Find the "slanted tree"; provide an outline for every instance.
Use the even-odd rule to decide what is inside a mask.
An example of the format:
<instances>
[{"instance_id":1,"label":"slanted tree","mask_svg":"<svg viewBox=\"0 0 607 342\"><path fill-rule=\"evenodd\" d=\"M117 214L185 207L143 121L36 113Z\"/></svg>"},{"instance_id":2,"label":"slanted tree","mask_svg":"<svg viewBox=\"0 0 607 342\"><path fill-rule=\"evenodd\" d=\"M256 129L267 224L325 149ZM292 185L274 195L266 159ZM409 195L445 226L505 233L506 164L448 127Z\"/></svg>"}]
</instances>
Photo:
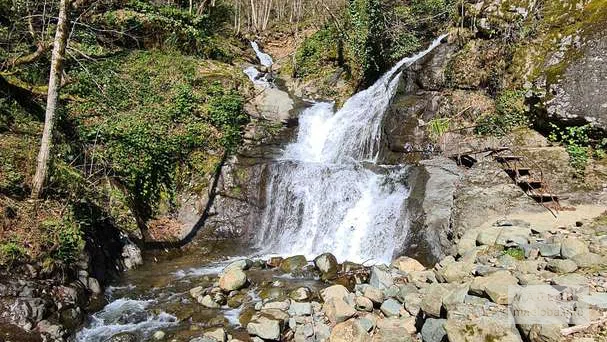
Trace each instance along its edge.
<instances>
[{"instance_id":1,"label":"slanted tree","mask_svg":"<svg viewBox=\"0 0 607 342\"><path fill-rule=\"evenodd\" d=\"M61 83L63 64L67 42L68 34L68 21L67 17L68 13L69 0L60 0L58 20L57 24L52 53L45 116L45 121L39 154L37 160L37 167L33 182L31 197L35 199L39 198L43 188L46 177L51 146L52 146L52 137L56 111Z\"/></svg>"}]
</instances>

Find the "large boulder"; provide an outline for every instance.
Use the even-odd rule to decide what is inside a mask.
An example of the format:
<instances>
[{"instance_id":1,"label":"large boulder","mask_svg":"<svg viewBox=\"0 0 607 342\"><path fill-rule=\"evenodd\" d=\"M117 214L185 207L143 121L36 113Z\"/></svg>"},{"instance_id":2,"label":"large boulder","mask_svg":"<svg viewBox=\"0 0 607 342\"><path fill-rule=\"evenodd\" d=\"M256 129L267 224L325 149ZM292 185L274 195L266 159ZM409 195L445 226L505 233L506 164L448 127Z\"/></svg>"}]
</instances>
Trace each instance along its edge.
<instances>
[{"instance_id":1,"label":"large boulder","mask_svg":"<svg viewBox=\"0 0 607 342\"><path fill-rule=\"evenodd\" d=\"M296 255L298 256L294 256L284 259L280 264L280 270L286 273L291 273L295 271L299 271L303 269L307 264L307 260L305 256L301 255Z\"/></svg>"},{"instance_id":2,"label":"large boulder","mask_svg":"<svg viewBox=\"0 0 607 342\"><path fill-rule=\"evenodd\" d=\"M411 272L420 271L424 271L425 268L420 262L413 258L405 256L401 256L392 262L392 266L403 272L407 273Z\"/></svg>"},{"instance_id":3,"label":"large boulder","mask_svg":"<svg viewBox=\"0 0 607 342\"><path fill-rule=\"evenodd\" d=\"M444 337L446 336L446 332L444 328L444 325L446 321L445 319L436 319L430 318L425 321L423 326L421 330L422 340L425 342L439 342L443 341Z\"/></svg>"},{"instance_id":4,"label":"large boulder","mask_svg":"<svg viewBox=\"0 0 607 342\"><path fill-rule=\"evenodd\" d=\"M345 321L351 317L353 317L357 312L354 307L354 303L347 302L343 299L337 298L333 298L323 304L322 310L330 321L333 323L339 323Z\"/></svg>"},{"instance_id":5,"label":"large boulder","mask_svg":"<svg viewBox=\"0 0 607 342\"><path fill-rule=\"evenodd\" d=\"M333 254L329 253L324 253L315 258L314 261L315 266L320 270L321 274L321 278L324 280L336 279L339 265L336 258Z\"/></svg>"},{"instance_id":6,"label":"large boulder","mask_svg":"<svg viewBox=\"0 0 607 342\"><path fill-rule=\"evenodd\" d=\"M588 246L582 241L576 238L570 237L565 239L561 243L561 256L567 259L572 258L579 254L584 254L589 252Z\"/></svg>"},{"instance_id":7,"label":"large boulder","mask_svg":"<svg viewBox=\"0 0 607 342\"><path fill-rule=\"evenodd\" d=\"M236 267L232 267L227 269L221 276L219 282L219 287L223 290L227 292L238 290L245 286L247 282L247 275L243 272L241 268Z\"/></svg>"},{"instance_id":8,"label":"large boulder","mask_svg":"<svg viewBox=\"0 0 607 342\"><path fill-rule=\"evenodd\" d=\"M393 285L394 281L389 269L384 266L373 266L371 269L371 273L369 283L371 286L380 289L386 289Z\"/></svg>"},{"instance_id":9,"label":"large boulder","mask_svg":"<svg viewBox=\"0 0 607 342\"><path fill-rule=\"evenodd\" d=\"M266 316L261 315L256 317L248 323L246 328L248 333L259 337L265 340L279 340L281 333L282 329L282 325L280 321Z\"/></svg>"},{"instance_id":10,"label":"large boulder","mask_svg":"<svg viewBox=\"0 0 607 342\"><path fill-rule=\"evenodd\" d=\"M371 340L369 335L365 329L358 320L353 319L338 324L332 329L331 334L329 340L331 342L368 342Z\"/></svg>"},{"instance_id":11,"label":"large boulder","mask_svg":"<svg viewBox=\"0 0 607 342\"><path fill-rule=\"evenodd\" d=\"M607 88L607 64L604 60L607 50L607 35L598 33L596 36L586 40L582 46L575 52L580 58L563 59L560 55L564 53L559 50L554 53L549 60L549 64L554 64L553 68L561 72L548 81L547 90L551 95L546 103L547 114L552 118L570 124L591 123L607 132L607 103L601 90ZM573 46L572 41L579 38L569 35L563 37L559 43L566 48Z\"/></svg>"},{"instance_id":12,"label":"large boulder","mask_svg":"<svg viewBox=\"0 0 607 342\"><path fill-rule=\"evenodd\" d=\"M514 342L521 342L522 340L518 331L514 323L510 318L509 308L504 305L495 304L484 298L468 295L464 295L464 301L457 304L450 305L447 314L447 320L443 326L447 335L447 340L451 342L482 342L491 341Z\"/></svg>"},{"instance_id":13,"label":"large boulder","mask_svg":"<svg viewBox=\"0 0 607 342\"><path fill-rule=\"evenodd\" d=\"M551 342L562 341L561 329L567 327L568 323L567 317L562 313L561 309L557 304L554 299L542 292L534 288L528 287L520 290L512 303L512 312L517 325L529 340L534 341Z\"/></svg>"}]
</instances>

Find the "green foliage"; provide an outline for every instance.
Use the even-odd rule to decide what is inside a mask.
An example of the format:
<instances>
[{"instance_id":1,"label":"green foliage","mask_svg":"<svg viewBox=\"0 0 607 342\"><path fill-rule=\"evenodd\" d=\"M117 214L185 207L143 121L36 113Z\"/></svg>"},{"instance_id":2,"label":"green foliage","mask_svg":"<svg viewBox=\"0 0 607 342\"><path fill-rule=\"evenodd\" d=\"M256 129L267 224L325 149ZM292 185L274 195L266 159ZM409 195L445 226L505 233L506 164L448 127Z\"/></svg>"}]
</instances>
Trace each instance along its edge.
<instances>
[{"instance_id":1,"label":"green foliage","mask_svg":"<svg viewBox=\"0 0 607 342\"><path fill-rule=\"evenodd\" d=\"M525 258L525 254L523 249L519 248L512 248L508 249L503 252L503 255L508 255L512 257L517 260L524 260Z\"/></svg>"},{"instance_id":2,"label":"green foliage","mask_svg":"<svg viewBox=\"0 0 607 342\"><path fill-rule=\"evenodd\" d=\"M229 62L233 57L231 53L222 48L222 42L214 36L225 28L231 17L231 9L222 1L217 1L214 6L209 6L205 12L200 15L196 13L189 13L187 6L181 7L171 4L156 3L143 0L131 0L114 10L108 11L97 18L96 24L129 33L129 35L120 37L125 40L124 44L139 44L135 41L129 41L129 37L144 37L155 45L178 50L185 53L191 53Z\"/></svg>"},{"instance_id":3,"label":"green foliage","mask_svg":"<svg viewBox=\"0 0 607 342\"><path fill-rule=\"evenodd\" d=\"M123 186L132 197L130 203L137 203L137 214L145 218L152 215L164 192L172 198L176 190L176 174L179 165L187 161L191 153L199 149L225 150L232 151L240 141L242 127L248 121L243 111L244 100L238 92L225 86L218 82L210 83L199 75L201 66L195 59L176 54L167 54L159 52L136 52L122 58L88 65L88 72L82 71L75 76L78 80L69 89L73 95L87 99L87 101L72 103L69 109L71 114L78 123L78 135L90 148L87 152L96 165L94 170L111 170L110 174Z\"/></svg>"},{"instance_id":4,"label":"green foliage","mask_svg":"<svg viewBox=\"0 0 607 342\"><path fill-rule=\"evenodd\" d=\"M335 44L336 39L339 39L338 34L332 27L324 27L303 42L301 46L296 52L295 59L297 67L295 75L296 77L303 77L317 74L323 70L319 65L328 64L336 64L338 57L337 47Z\"/></svg>"},{"instance_id":5,"label":"green foliage","mask_svg":"<svg viewBox=\"0 0 607 342\"><path fill-rule=\"evenodd\" d=\"M9 241L4 243L0 244L0 265L7 265L9 266L16 261L21 259L26 256L26 252L25 248L16 241Z\"/></svg>"},{"instance_id":6,"label":"green foliage","mask_svg":"<svg viewBox=\"0 0 607 342\"><path fill-rule=\"evenodd\" d=\"M75 222L71 211L60 220L50 219L41 223L41 229L48 240L51 257L56 260L61 260L67 263L69 263L77 261L85 245L82 233L80 229L79 224Z\"/></svg>"},{"instance_id":7,"label":"green foliage","mask_svg":"<svg viewBox=\"0 0 607 342\"><path fill-rule=\"evenodd\" d=\"M429 121L427 127L428 134L431 140L435 142L439 140L441 136L445 134L450 128L451 122L451 118L436 118Z\"/></svg>"},{"instance_id":8,"label":"green foliage","mask_svg":"<svg viewBox=\"0 0 607 342\"><path fill-rule=\"evenodd\" d=\"M482 135L491 135L502 136L508 134L513 128L528 126L530 123L528 115L528 108L525 102L525 98L524 91L520 90L506 90L499 95L496 100L496 113L491 115L483 116L477 120L476 124L475 133Z\"/></svg>"},{"instance_id":9,"label":"green foliage","mask_svg":"<svg viewBox=\"0 0 607 342\"><path fill-rule=\"evenodd\" d=\"M583 177L587 165L592 151L591 141L589 136L589 132L591 129L591 125L575 126L569 126L562 129L551 122L552 131L549 136L549 140L564 144L570 159L570 164L574 169L578 177ZM595 151L597 151L599 156L604 153L601 142L595 145Z\"/></svg>"}]
</instances>

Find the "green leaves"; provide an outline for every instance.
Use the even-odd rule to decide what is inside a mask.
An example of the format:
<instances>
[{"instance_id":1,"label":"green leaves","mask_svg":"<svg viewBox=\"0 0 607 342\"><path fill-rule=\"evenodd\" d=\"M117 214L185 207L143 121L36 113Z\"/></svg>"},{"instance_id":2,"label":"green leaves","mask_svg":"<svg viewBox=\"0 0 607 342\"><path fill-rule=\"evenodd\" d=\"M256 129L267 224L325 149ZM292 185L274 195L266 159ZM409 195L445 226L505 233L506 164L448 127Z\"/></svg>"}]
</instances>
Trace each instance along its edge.
<instances>
[{"instance_id":1,"label":"green leaves","mask_svg":"<svg viewBox=\"0 0 607 342\"><path fill-rule=\"evenodd\" d=\"M139 205L137 212L145 218L153 214L164 192L172 199L177 189L177 174L180 166L188 163L191 154L200 150L212 150L216 153L235 150L241 140L242 127L249 121L243 110L244 99L236 90L228 88L219 82L209 82L199 74L204 66L196 59L175 53L149 52L134 52L126 56L89 65L89 72L82 72L77 75L78 80L69 90L88 100L69 104L71 115L80 123L77 127L79 138L88 145L88 159L93 161L96 168L104 170L125 187L132 203Z\"/></svg>"}]
</instances>

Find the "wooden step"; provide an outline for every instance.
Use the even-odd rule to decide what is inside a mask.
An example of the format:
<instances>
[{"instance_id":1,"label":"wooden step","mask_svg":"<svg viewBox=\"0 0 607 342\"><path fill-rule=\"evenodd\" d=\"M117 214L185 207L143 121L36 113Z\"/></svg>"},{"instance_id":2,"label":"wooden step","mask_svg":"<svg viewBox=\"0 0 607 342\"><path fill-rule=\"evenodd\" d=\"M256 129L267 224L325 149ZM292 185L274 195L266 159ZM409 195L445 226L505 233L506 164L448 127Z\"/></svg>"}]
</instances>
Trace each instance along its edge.
<instances>
[{"instance_id":1,"label":"wooden step","mask_svg":"<svg viewBox=\"0 0 607 342\"><path fill-rule=\"evenodd\" d=\"M520 161L524 158L521 156L511 155L508 155L504 156L495 156L495 160L500 163L505 163L511 161Z\"/></svg>"},{"instance_id":2,"label":"wooden step","mask_svg":"<svg viewBox=\"0 0 607 342\"><path fill-rule=\"evenodd\" d=\"M518 179L517 182L518 186L522 188L523 190L528 191L526 190L538 189L542 188L544 186L544 182L540 180L531 179L525 180L527 179Z\"/></svg>"},{"instance_id":3,"label":"wooden step","mask_svg":"<svg viewBox=\"0 0 607 342\"><path fill-rule=\"evenodd\" d=\"M550 193L529 192L528 192L528 195L532 198L538 202L547 202L558 201L558 196Z\"/></svg>"},{"instance_id":4,"label":"wooden step","mask_svg":"<svg viewBox=\"0 0 607 342\"><path fill-rule=\"evenodd\" d=\"M477 163L477 160L473 157L469 155L465 154L463 155L457 155L452 157L452 159L456 161L457 165L462 166L468 167L469 168L473 166L473 165Z\"/></svg>"},{"instance_id":5,"label":"wooden step","mask_svg":"<svg viewBox=\"0 0 607 342\"><path fill-rule=\"evenodd\" d=\"M511 168L507 168L503 170L511 176L511 177L516 178L520 176L530 175L530 168L514 168L516 169Z\"/></svg>"}]
</instances>

